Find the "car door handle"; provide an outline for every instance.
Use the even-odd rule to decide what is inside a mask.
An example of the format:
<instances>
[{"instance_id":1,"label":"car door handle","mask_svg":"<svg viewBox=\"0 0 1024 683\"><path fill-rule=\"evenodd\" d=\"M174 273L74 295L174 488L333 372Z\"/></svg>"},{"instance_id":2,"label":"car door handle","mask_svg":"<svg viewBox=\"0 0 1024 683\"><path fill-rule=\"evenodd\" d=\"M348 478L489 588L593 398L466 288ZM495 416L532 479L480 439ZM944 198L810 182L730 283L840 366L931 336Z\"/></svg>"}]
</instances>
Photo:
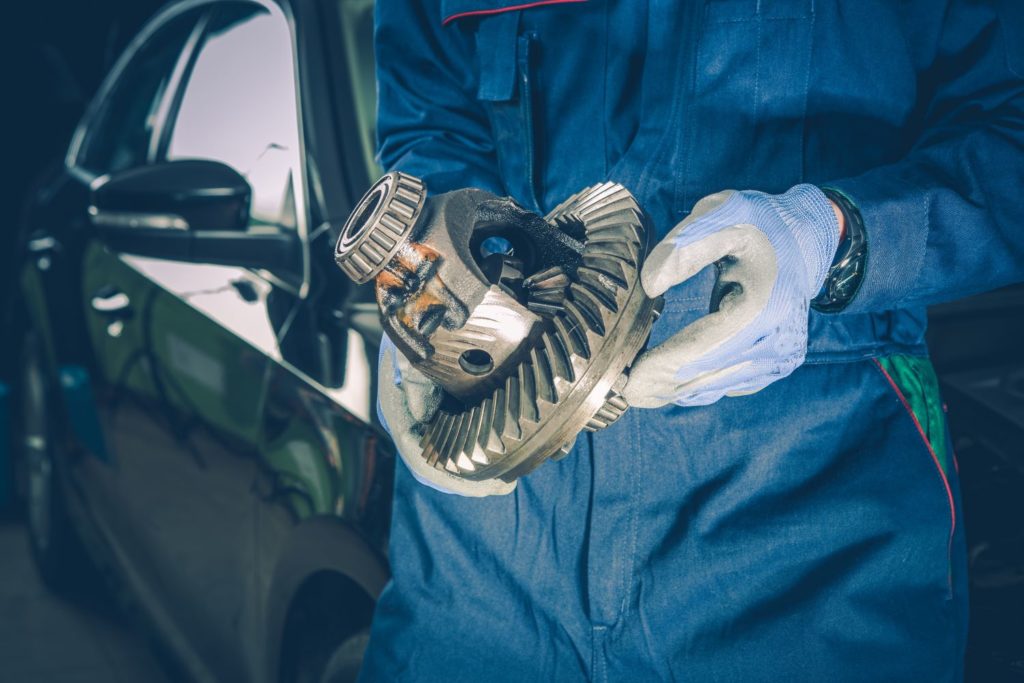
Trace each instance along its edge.
<instances>
[{"instance_id":1,"label":"car door handle","mask_svg":"<svg viewBox=\"0 0 1024 683\"><path fill-rule=\"evenodd\" d=\"M36 259L37 268L42 271L46 271L50 268L54 254L61 250L61 245L56 239L49 235L37 233L26 244L27 251Z\"/></svg>"},{"instance_id":2,"label":"car door handle","mask_svg":"<svg viewBox=\"0 0 1024 683\"><path fill-rule=\"evenodd\" d=\"M123 292L112 287L108 286L96 291L91 300L91 306L94 311L114 319L126 319L131 317L132 311L130 298Z\"/></svg>"}]
</instances>

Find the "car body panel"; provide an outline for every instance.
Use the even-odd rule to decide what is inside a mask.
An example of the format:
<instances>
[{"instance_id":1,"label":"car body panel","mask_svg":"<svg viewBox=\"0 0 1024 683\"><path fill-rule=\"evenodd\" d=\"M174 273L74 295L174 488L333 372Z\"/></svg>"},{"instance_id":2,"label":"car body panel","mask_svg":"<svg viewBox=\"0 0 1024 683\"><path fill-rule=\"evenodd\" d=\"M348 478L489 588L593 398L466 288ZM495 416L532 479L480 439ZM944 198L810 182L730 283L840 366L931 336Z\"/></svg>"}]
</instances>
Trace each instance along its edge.
<instances>
[{"instance_id":1,"label":"car body panel","mask_svg":"<svg viewBox=\"0 0 1024 683\"><path fill-rule=\"evenodd\" d=\"M394 452L372 409L380 328L367 319L368 289L354 291L330 263L330 242L353 201L370 180L364 134L347 125L358 118L348 105L349 72L330 63L341 26L323 27L324 3L306 2L274 4L252 0L185 0L164 10L140 34L114 68L76 133L52 198L30 219L33 237L51 239L61 246L43 262L27 251L20 277L25 309L50 350L55 383L60 366L82 368L81 384L90 386L102 434L99 439L76 439L61 457L81 534L101 563L121 580L190 675L198 680L276 680L286 614L308 577L332 571L374 599L387 579L386 549ZM90 188L104 181L103 169L86 169L77 164L91 122L133 54L172 17L196 8L236 8L259 6L289 31L295 72L298 141L288 149L296 225L305 256L296 279L292 274L115 253L87 222ZM161 105L148 163L158 160L177 111L174 103ZM170 85L160 101L181 100ZM179 80L187 86L189 74L178 59ZM345 306L361 303L360 317Z\"/></svg>"}]
</instances>

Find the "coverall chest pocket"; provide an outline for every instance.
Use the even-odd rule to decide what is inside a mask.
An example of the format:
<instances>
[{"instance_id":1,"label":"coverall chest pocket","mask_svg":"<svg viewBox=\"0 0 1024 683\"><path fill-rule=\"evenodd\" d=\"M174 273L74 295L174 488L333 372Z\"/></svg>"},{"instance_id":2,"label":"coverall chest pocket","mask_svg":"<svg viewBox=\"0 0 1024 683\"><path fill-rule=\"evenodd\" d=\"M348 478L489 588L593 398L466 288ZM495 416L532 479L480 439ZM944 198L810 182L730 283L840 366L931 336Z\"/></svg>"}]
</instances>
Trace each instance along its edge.
<instances>
[{"instance_id":1,"label":"coverall chest pocket","mask_svg":"<svg viewBox=\"0 0 1024 683\"><path fill-rule=\"evenodd\" d=\"M688 212L696 201L707 194L727 188L781 191L803 180L803 138L813 33L815 0L708 0L700 17L693 71L693 93L684 124L680 152L676 169L675 212Z\"/></svg>"},{"instance_id":2,"label":"coverall chest pocket","mask_svg":"<svg viewBox=\"0 0 1024 683\"><path fill-rule=\"evenodd\" d=\"M489 118L501 172L507 192L518 201L533 210L539 210L539 172L534 115L535 97L531 60L536 42L536 35L519 31L519 11L510 11L481 19L476 34L476 46L479 81L477 96Z\"/></svg>"}]
</instances>

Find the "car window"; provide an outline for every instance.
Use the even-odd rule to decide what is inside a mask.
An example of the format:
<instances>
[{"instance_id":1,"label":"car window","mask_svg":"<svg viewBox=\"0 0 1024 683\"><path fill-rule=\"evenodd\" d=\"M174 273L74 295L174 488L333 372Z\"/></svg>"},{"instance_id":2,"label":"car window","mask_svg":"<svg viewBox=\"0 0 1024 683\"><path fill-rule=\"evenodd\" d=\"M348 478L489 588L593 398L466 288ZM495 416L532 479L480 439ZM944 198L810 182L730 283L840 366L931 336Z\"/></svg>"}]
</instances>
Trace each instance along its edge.
<instances>
[{"instance_id":1,"label":"car window","mask_svg":"<svg viewBox=\"0 0 1024 683\"><path fill-rule=\"evenodd\" d=\"M247 179L252 189L251 222L282 228L295 228L296 218L292 172L297 167L299 138L293 61L289 28L282 17L250 3L222 7L211 19L184 90L169 140L166 159L201 158L216 160L231 166Z\"/></svg>"},{"instance_id":2,"label":"car window","mask_svg":"<svg viewBox=\"0 0 1024 683\"><path fill-rule=\"evenodd\" d=\"M75 164L96 173L110 173L145 164L149 160L154 135L162 124L159 117L168 87L191 34L204 9L198 8L183 13L171 19L155 31L133 55L111 88L104 94L95 115L89 123L81 150Z\"/></svg>"},{"instance_id":3,"label":"car window","mask_svg":"<svg viewBox=\"0 0 1024 683\"><path fill-rule=\"evenodd\" d=\"M353 85L353 97L364 158L371 178L378 177L382 172L375 158L376 120L376 87L373 36L374 14L374 0L343 0L340 5L343 34L350 80Z\"/></svg>"}]
</instances>

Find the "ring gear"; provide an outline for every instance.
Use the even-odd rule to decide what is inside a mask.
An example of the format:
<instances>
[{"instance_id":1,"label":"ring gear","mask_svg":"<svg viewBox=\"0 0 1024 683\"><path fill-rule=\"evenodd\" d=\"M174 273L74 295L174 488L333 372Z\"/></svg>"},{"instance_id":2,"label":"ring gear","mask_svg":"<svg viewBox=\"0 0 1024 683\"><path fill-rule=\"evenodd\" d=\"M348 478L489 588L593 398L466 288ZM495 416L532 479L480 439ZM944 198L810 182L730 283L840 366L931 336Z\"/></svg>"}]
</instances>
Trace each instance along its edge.
<instances>
[{"instance_id":1,"label":"ring gear","mask_svg":"<svg viewBox=\"0 0 1024 683\"><path fill-rule=\"evenodd\" d=\"M646 297L638 276L648 247L647 219L633 196L622 186L611 182L592 186L568 198L544 218L526 211L509 199L469 189L426 198L422 182L406 174L389 173L371 188L343 229L335 254L339 267L360 283L377 277L378 302L394 300L394 278L404 276L399 306L382 307L384 328L411 362L446 388L446 398L424 431L421 455L429 465L470 480L500 479L511 482L547 460L565 456L581 431L597 431L615 422L629 406L620 393L628 367L644 347L662 301ZM439 253L427 284L413 276L402 245L426 245L416 253ZM439 300L438 291L451 291L468 316L420 315ZM425 336L425 346L401 341Z\"/></svg>"}]
</instances>

